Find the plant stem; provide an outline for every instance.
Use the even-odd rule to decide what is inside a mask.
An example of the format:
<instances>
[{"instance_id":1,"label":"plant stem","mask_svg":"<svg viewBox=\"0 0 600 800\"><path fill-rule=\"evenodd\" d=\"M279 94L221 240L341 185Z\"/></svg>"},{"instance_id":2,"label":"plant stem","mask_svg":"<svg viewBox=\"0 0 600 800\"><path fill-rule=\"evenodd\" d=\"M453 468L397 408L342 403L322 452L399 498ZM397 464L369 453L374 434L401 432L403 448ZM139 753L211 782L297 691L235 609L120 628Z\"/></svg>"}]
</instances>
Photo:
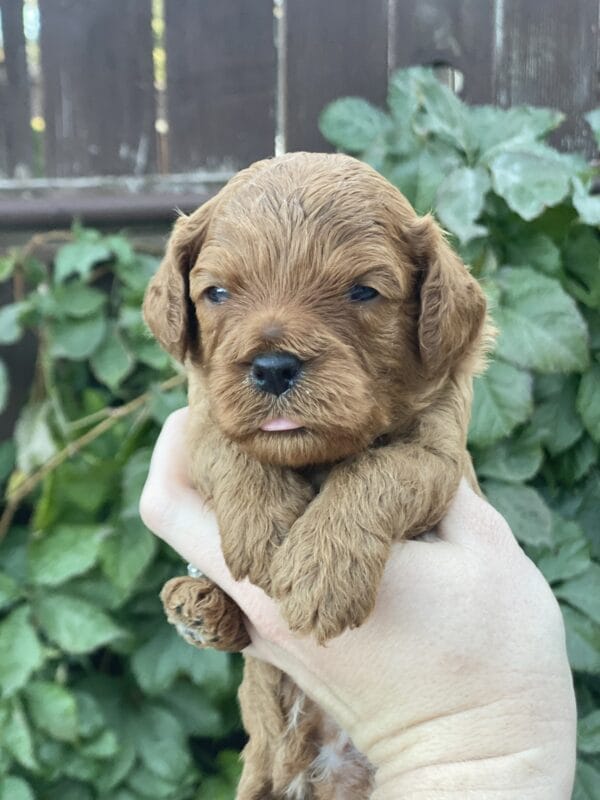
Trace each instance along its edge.
<instances>
[{"instance_id":1,"label":"plant stem","mask_svg":"<svg viewBox=\"0 0 600 800\"><path fill-rule=\"evenodd\" d=\"M106 409L106 416L103 420L77 439L69 443L38 469L26 478L11 492L6 495L7 505L0 519L0 542L4 538L9 528L15 513L23 499L51 472L115 425L117 421L129 415L138 409L142 408L152 397L152 392L148 391L119 407ZM179 374L165 381L159 385L160 391L167 391L184 383L187 376Z\"/></svg>"}]
</instances>

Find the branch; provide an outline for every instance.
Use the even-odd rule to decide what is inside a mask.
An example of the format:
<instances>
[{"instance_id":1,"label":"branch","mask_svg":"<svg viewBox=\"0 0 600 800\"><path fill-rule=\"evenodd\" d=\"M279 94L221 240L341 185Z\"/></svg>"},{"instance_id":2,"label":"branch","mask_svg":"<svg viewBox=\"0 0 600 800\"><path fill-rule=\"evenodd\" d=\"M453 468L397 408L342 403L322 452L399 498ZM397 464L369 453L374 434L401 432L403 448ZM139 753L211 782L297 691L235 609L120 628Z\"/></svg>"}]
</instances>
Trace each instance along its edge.
<instances>
[{"instance_id":1,"label":"branch","mask_svg":"<svg viewBox=\"0 0 600 800\"><path fill-rule=\"evenodd\" d=\"M129 415L146 404L152 398L152 392L148 391L119 407L108 409L106 418L77 439L69 443L10 492L6 496L7 505L0 519L0 542L4 538L9 528L15 513L23 499L44 480L47 475L115 425L117 421ZM167 391L185 383L186 375L176 375L159 385L160 391Z\"/></svg>"}]
</instances>

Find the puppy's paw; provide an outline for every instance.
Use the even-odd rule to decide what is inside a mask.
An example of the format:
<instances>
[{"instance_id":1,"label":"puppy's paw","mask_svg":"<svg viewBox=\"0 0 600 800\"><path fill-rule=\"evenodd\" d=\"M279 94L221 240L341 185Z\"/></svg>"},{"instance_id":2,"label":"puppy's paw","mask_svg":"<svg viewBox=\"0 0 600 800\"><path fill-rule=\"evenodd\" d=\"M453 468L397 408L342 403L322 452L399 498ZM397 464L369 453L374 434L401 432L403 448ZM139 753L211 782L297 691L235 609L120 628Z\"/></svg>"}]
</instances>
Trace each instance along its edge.
<instances>
[{"instance_id":1,"label":"puppy's paw","mask_svg":"<svg viewBox=\"0 0 600 800\"><path fill-rule=\"evenodd\" d=\"M291 473L282 479L265 476L264 486L258 482L252 507L242 507L238 498L230 498L229 504L220 502L218 514L224 558L234 578L238 580L248 577L251 582L261 588L268 594L272 594L271 581L271 565L277 550L312 498L312 491L307 483Z\"/></svg>"},{"instance_id":2,"label":"puppy's paw","mask_svg":"<svg viewBox=\"0 0 600 800\"><path fill-rule=\"evenodd\" d=\"M385 558L381 558L381 563L356 558L348 547L346 539L331 530L331 535L320 537L315 542L314 529L304 517L294 527L289 538L275 555L271 573L273 596L281 601L281 611L291 629L297 633L313 635L321 644L341 634L345 629L359 627L373 610Z\"/></svg>"},{"instance_id":3,"label":"puppy's paw","mask_svg":"<svg viewBox=\"0 0 600 800\"><path fill-rule=\"evenodd\" d=\"M228 525L227 536L222 536L222 548L225 561L234 579L238 581L247 577L254 584L263 589L266 593L270 593L271 585L269 566L276 545L276 541L268 521L254 517L252 521L242 518L236 521L236 525ZM249 537L249 525L253 526L253 536ZM254 534L258 534L256 540Z\"/></svg>"},{"instance_id":4,"label":"puppy's paw","mask_svg":"<svg viewBox=\"0 0 600 800\"><path fill-rule=\"evenodd\" d=\"M168 621L175 626L178 632L189 644L200 648L209 647L230 652L238 652L246 647L250 642L241 611L231 598L207 578L178 577L166 582L160 595Z\"/></svg>"}]
</instances>

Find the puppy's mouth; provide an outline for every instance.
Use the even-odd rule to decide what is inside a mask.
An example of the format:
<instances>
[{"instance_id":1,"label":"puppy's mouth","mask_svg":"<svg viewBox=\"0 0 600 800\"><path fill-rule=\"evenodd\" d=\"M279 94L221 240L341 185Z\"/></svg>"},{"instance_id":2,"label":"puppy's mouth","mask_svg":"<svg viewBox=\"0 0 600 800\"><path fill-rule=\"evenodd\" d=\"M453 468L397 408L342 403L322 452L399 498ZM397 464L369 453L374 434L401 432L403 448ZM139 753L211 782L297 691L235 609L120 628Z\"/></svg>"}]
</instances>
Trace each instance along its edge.
<instances>
[{"instance_id":1,"label":"puppy's mouth","mask_svg":"<svg viewBox=\"0 0 600 800\"><path fill-rule=\"evenodd\" d=\"M260 426L260 430L264 432L283 433L295 431L300 431L304 429L304 426L300 423L286 417L276 417L267 421L266 421Z\"/></svg>"}]
</instances>

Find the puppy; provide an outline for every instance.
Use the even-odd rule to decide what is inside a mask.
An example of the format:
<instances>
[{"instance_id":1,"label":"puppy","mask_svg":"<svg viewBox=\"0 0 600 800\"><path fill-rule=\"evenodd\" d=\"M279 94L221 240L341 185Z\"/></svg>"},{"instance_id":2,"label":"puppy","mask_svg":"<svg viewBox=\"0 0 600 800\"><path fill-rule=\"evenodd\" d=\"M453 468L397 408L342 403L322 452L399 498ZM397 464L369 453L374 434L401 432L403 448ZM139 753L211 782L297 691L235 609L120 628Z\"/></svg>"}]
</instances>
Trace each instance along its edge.
<instances>
[{"instance_id":1,"label":"puppy","mask_svg":"<svg viewBox=\"0 0 600 800\"><path fill-rule=\"evenodd\" d=\"M164 259L147 292L143 308L146 321L162 346L186 365L189 379L191 480L217 515L225 559L235 579L248 578L278 600L290 628L322 643L363 622L371 612L392 542L430 530L443 516L463 475L475 482L466 446L473 376L482 364L487 329L485 297L430 216L418 217L403 195L370 167L346 155L297 153L256 163L236 175L211 201L176 222ZM343 733L280 672L248 657L239 701L249 736L237 800L366 800L371 790L372 769ZM162 596L168 618L191 643L241 651L249 643L239 608L208 579L177 578L165 585ZM325 754L333 752L336 771Z\"/></svg>"}]
</instances>

